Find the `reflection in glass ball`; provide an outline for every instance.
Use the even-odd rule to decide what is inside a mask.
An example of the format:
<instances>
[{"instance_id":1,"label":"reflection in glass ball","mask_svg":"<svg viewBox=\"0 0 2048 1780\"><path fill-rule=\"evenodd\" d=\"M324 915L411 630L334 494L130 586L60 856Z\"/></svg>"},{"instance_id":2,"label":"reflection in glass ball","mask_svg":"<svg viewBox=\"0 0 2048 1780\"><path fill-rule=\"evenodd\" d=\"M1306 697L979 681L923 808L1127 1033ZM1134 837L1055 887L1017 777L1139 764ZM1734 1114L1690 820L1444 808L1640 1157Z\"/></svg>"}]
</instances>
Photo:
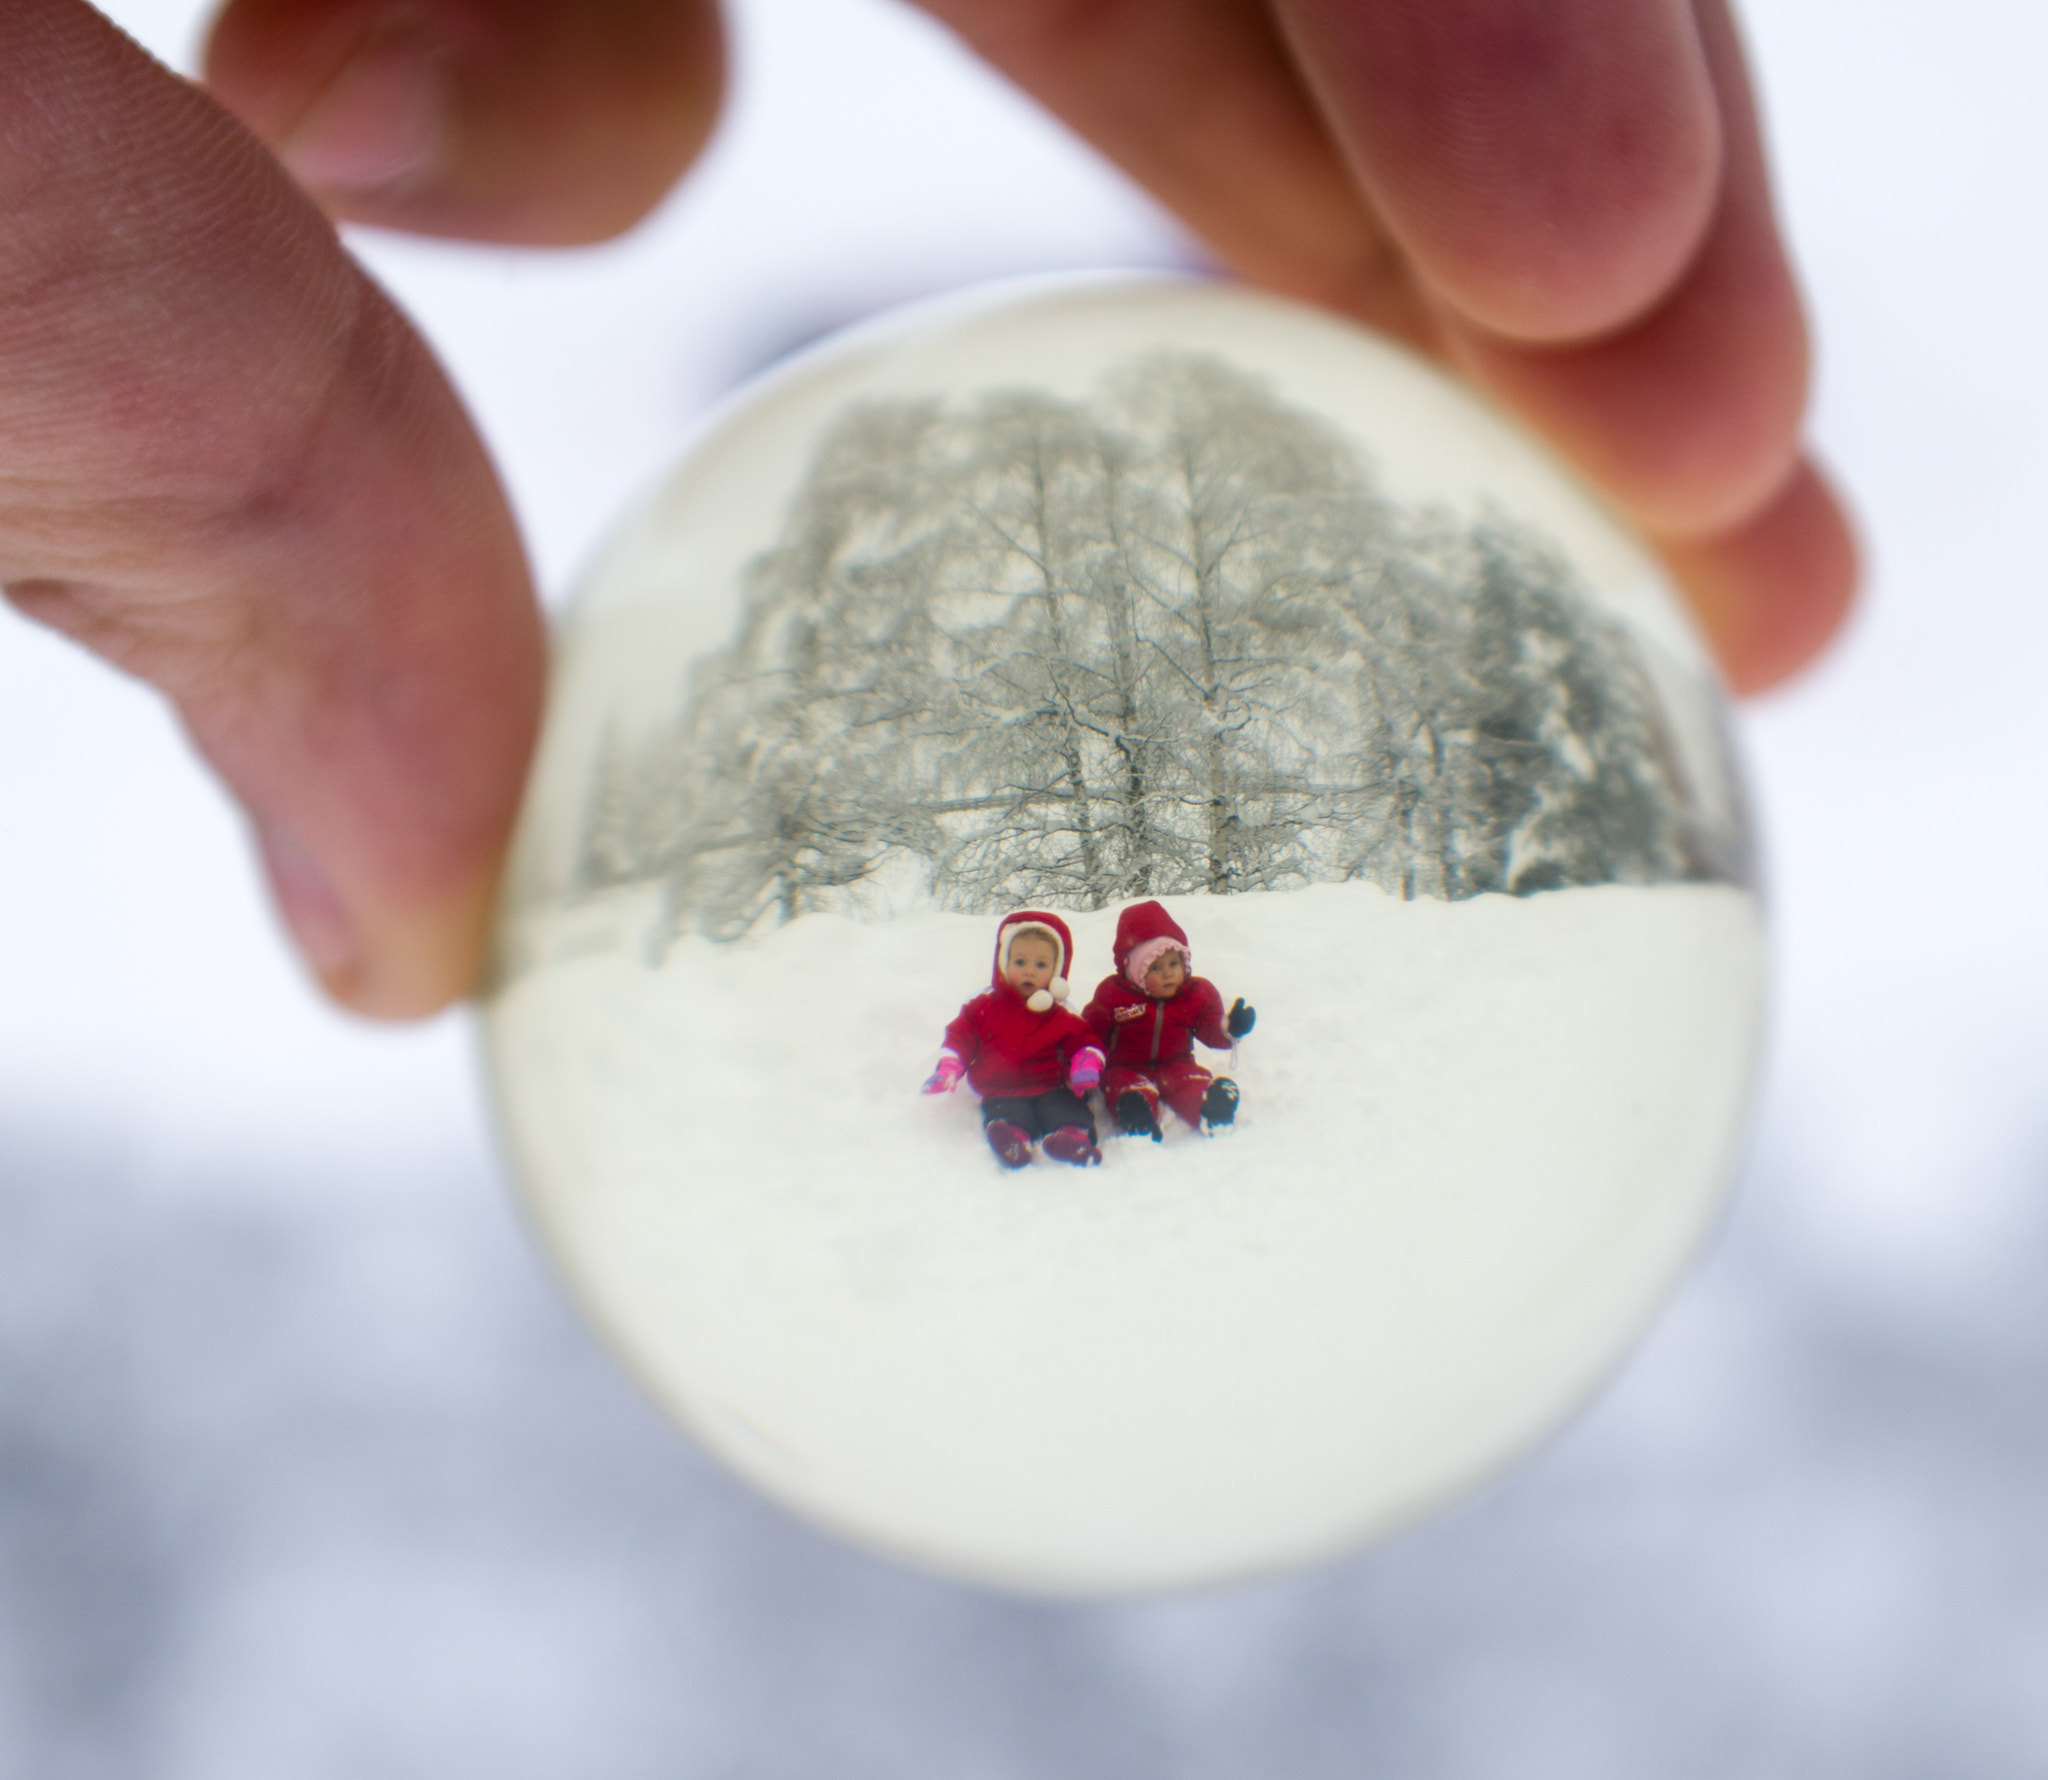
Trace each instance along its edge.
<instances>
[{"instance_id":1,"label":"reflection in glass ball","mask_svg":"<svg viewBox=\"0 0 2048 1780\"><path fill-rule=\"evenodd\" d=\"M866 328L804 356L735 402L601 561L560 639L549 726L508 881L486 1032L512 1152L534 1218L582 1302L649 1388L731 1465L803 1513L918 1562L1019 1588L1094 1592L1197 1582L1312 1561L1396 1525L1485 1473L1558 1423L1637 1334L1715 1210L1748 1089L1761 1003L1761 920L1711 673L1653 564L1563 475L1459 387L1369 335L1277 300L1208 284L1120 281L1014 288Z\"/></svg>"}]
</instances>

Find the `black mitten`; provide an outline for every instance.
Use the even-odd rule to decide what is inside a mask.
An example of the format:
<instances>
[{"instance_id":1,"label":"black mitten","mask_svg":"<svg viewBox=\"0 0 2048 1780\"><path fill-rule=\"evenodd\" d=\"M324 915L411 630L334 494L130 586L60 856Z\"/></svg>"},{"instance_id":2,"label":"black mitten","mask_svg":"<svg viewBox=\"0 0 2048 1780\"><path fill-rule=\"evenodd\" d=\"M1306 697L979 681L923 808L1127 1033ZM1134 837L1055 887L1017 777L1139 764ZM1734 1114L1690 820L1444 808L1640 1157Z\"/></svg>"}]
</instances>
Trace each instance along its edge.
<instances>
[{"instance_id":1,"label":"black mitten","mask_svg":"<svg viewBox=\"0 0 2048 1780\"><path fill-rule=\"evenodd\" d=\"M1228 1034L1235 1040L1252 1031L1256 1018L1256 1012L1240 997L1235 1000L1228 1013L1225 1023Z\"/></svg>"}]
</instances>

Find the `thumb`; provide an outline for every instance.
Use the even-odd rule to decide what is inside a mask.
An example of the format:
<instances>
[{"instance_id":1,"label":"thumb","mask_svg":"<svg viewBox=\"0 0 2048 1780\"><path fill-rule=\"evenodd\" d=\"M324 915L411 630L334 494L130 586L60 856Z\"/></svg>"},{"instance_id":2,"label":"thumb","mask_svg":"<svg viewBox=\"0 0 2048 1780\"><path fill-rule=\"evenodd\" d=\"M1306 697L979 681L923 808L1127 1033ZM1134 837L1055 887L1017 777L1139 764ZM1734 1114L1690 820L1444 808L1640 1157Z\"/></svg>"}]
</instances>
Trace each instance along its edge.
<instances>
[{"instance_id":1,"label":"thumb","mask_svg":"<svg viewBox=\"0 0 2048 1780\"><path fill-rule=\"evenodd\" d=\"M0 575L14 604L165 691L199 748L249 810L285 917L328 990L359 1011L422 1014L463 993L475 975L493 882L536 728L545 649L520 546L501 492L474 432L426 347L341 251L330 227L256 142L209 98L162 69L79 0L19 0L0 10Z\"/></svg>"}]
</instances>

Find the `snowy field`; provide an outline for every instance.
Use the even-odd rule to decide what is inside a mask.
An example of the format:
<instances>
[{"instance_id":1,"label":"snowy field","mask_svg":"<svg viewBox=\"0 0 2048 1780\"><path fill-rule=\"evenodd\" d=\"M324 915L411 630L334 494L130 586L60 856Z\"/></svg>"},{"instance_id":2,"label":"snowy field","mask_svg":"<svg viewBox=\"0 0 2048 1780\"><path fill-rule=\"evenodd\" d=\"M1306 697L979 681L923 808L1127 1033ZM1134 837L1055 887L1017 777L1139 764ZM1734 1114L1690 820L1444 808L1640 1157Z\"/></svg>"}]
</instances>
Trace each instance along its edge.
<instances>
[{"instance_id":1,"label":"snowy field","mask_svg":"<svg viewBox=\"0 0 2048 1780\"><path fill-rule=\"evenodd\" d=\"M1758 1044L1763 945L1754 898L1724 886L1613 887L1408 902L1359 884L1173 901L1205 975L1261 1013L1233 1069L1245 1096L1236 1131L1204 1138L1169 1117L1166 1142L1112 1141L1095 1171L1047 1161L1006 1174L982 1143L971 1094L920 1096L942 1025L987 979L992 920L937 912L866 924L822 913L726 946L690 936L648 967L653 895L570 912L554 923L571 956L528 969L494 1001L486 1025L519 1172L586 1305L701 1437L778 1495L894 1549L1023 1586L1096 1590L1227 1576L1320 1556L1408 1516L1524 1444L1607 1371L1691 1249L1722 1188ZM1115 910L1074 917L1077 1006L1109 960Z\"/></svg>"},{"instance_id":2,"label":"snowy field","mask_svg":"<svg viewBox=\"0 0 2048 1780\"><path fill-rule=\"evenodd\" d=\"M2048 345L2035 316L2048 266L2048 18L2011 0L1926 6L1755 0L1743 7L1819 342L1817 440L1857 496L1874 566L1869 609L1828 665L1741 720L1767 836L1775 987L1762 1116L1731 1215L1635 1356L1565 1432L1475 1496L1367 1554L1275 1582L1118 1606L1034 1604L928 1578L809 1530L680 1440L567 1309L512 1209L462 1020L395 1034L326 1014L305 991L260 905L240 829L152 699L22 622L0 613L0 1772L4 1780L875 1780L954 1775L984 1780L2040 1780L2048 1755L2048 949L2040 941L2048 620L2035 518L2048 474ZM500 456L547 586L559 590L716 394L773 351L877 304L1011 271L1184 261L1189 249L1146 204L897 7L870 0L738 5L739 108L700 178L629 244L560 258L357 242L442 350ZM198 0L122 0L115 11L165 54L189 60Z\"/></svg>"}]
</instances>

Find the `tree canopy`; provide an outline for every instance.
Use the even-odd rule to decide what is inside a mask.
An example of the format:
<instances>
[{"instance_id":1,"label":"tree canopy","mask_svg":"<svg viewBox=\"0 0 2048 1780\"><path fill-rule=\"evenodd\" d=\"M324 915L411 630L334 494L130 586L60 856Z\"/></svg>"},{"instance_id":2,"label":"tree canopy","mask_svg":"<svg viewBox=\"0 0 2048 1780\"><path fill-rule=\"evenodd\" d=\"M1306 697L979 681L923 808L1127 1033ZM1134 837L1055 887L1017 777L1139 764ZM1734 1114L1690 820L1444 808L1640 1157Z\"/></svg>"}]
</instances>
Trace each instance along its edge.
<instances>
[{"instance_id":1,"label":"tree canopy","mask_svg":"<svg viewBox=\"0 0 2048 1780\"><path fill-rule=\"evenodd\" d=\"M1359 451L1334 429L1218 359L1164 352L1122 367L1088 401L1001 390L962 405L894 400L854 406L825 435L774 545L748 564L733 641L691 667L676 718L649 734L606 733L586 807L577 889L660 880L676 921L724 938L821 908L854 913L911 879L937 906L983 912L1036 903L1086 910L1134 897L1364 879L1409 898L1724 877L1738 869L1736 836L1700 817L1634 636L1585 596L1566 561L1525 524L1403 508L1385 495Z\"/></svg>"}]
</instances>

